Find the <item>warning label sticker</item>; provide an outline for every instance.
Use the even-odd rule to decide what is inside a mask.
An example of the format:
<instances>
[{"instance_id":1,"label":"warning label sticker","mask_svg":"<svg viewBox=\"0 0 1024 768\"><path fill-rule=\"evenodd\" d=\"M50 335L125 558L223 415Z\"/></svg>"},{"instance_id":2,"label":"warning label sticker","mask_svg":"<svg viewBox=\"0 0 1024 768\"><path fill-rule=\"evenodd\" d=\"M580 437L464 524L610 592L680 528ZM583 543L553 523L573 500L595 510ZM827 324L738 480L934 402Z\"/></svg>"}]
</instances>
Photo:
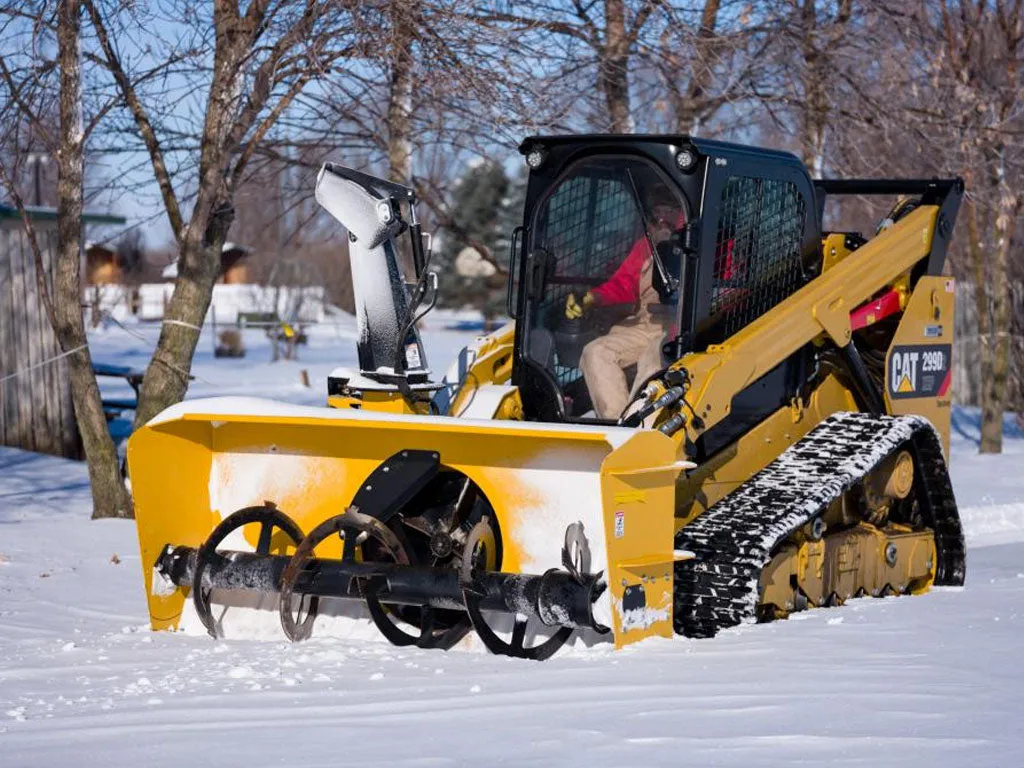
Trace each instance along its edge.
<instances>
[{"instance_id":1,"label":"warning label sticker","mask_svg":"<svg viewBox=\"0 0 1024 768\"><path fill-rule=\"evenodd\" d=\"M928 345L896 346L891 352L887 368L887 386L889 395L891 399L932 397L941 397L948 392L951 375L951 345Z\"/></svg>"},{"instance_id":2,"label":"warning label sticker","mask_svg":"<svg viewBox=\"0 0 1024 768\"><path fill-rule=\"evenodd\" d=\"M406 345L406 366L410 369L418 369L422 367L422 362L419 347L417 343L411 343Z\"/></svg>"}]
</instances>

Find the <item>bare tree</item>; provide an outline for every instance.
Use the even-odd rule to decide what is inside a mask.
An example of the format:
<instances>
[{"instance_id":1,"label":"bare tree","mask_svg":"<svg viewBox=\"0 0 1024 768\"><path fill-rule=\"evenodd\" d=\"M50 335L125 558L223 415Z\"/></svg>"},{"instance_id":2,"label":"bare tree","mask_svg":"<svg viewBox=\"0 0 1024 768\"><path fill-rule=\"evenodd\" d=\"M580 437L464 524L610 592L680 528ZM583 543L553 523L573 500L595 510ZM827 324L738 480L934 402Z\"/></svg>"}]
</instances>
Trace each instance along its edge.
<instances>
[{"instance_id":1,"label":"bare tree","mask_svg":"<svg viewBox=\"0 0 1024 768\"><path fill-rule=\"evenodd\" d=\"M981 452L999 452L1002 444L1002 418L1011 391L1013 318L1011 278L1015 261L1020 261L1024 170L1024 0L923 0L910 4L888 0L851 4L851 15L832 16L833 26L843 20L844 39L828 51L846 65L830 75L829 113L842 119L829 121L828 130L843 137L825 156L870 173L962 176L967 187L955 249L951 250L949 267L955 276L970 282L978 325L978 369L972 373L978 383L982 413ZM804 147L813 151L817 109L807 113Z\"/></svg>"},{"instance_id":2,"label":"bare tree","mask_svg":"<svg viewBox=\"0 0 1024 768\"><path fill-rule=\"evenodd\" d=\"M898 58L916 63L890 72L887 106L891 120L912 136L920 152L935 163L937 172L962 176L967 185L959 239L963 247L952 263L954 274L971 282L978 327L979 368L976 372L982 413L980 452L1002 451L1002 415L1008 403L1012 325L1011 255L1020 252L1021 211L1024 199L1020 191L1024 176L1024 0L995 0L920 2L911 5L879 2L876 7L895 31Z\"/></svg>"},{"instance_id":3,"label":"bare tree","mask_svg":"<svg viewBox=\"0 0 1024 768\"><path fill-rule=\"evenodd\" d=\"M931 126L946 124L955 132L941 131L946 149L954 149L969 190L966 200L967 246L979 321L982 425L980 451L1002 452L1002 418L1006 405L1012 331L1010 269L1010 255L1021 247L1015 239L1024 198L1024 147L1021 139L1024 123L1024 4L1021 0L981 2L943 2L938 9L923 3L912 16L919 30L927 34L925 44L937 51L928 71L939 101L921 106Z\"/></svg>"},{"instance_id":4,"label":"bare tree","mask_svg":"<svg viewBox=\"0 0 1024 768\"><path fill-rule=\"evenodd\" d=\"M853 13L853 0L825 0L792 0L794 18L789 27L794 33L802 61L801 73L800 126L801 149L804 162L817 178L824 174L826 150L825 143L830 122L836 119L832 109L832 99L837 81L836 70L839 64L836 52L847 33Z\"/></svg>"},{"instance_id":5,"label":"bare tree","mask_svg":"<svg viewBox=\"0 0 1024 768\"><path fill-rule=\"evenodd\" d=\"M560 80L569 79L586 67L592 78L591 82L603 99L603 113L594 120L599 128L615 133L632 133L635 129L635 117L632 110L630 74L642 37L650 31L648 25L657 9L668 5L662 0L604 0L599 2L556 4L532 1L517 3L508 11L482 11L472 15L478 22L486 26L501 25L519 34L541 34L545 42L541 49L549 61L560 59L561 71L555 76Z\"/></svg>"},{"instance_id":6,"label":"bare tree","mask_svg":"<svg viewBox=\"0 0 1024 768\"><path fill-rule=\"evenodd\" d=\"M29 31L29 38L42 47L49 32L56 36L57 55L54 61L31 62L21 70L10 64L11 56L0 57L0 67L9 107L17 120L26 120L35 127L35 132L56 159L57 257L52 296L47 283L39 242L15 178L0 165L0 179L19 208L35 260L39 291L63 353L67 356L75 414L88 464L93 502L93 517L131 517L132 502L121 478L117 453L107 427L89 351L81 303L82 220L84 205L84 160L86 139L104 109L86 124L83 114L83 80L81 68L81 7L78 0L60 0L55 7L42 3L32 9L40 22ZM55 74L57 81L58 128L52 133L43 120L47 103L46 92ZM17 25L28 9L21 4L3 9L7 23Z\"/></svg>"},{"instance_id":7,"label":"bare tree","mask_svg":"<svg viewBox=\"0 0 1024 768\"><path fill-rule=\"evenodd\" d=\"M661 15L658 38L640 51L640 59L658 75L660 89L670 108L671 119L664 128L673 133L694 134L704 132L715 115L725 107L732 106L735 111L753 108L753 98L762 91L769 67L765 55L772 43L775 21L765 9L745 0L697 0L697 2L666 4Z\"/></svg>"},{"instance_id":8,"label":"bare tree","mask_svg":"<svg viewBox=\"0 0 1024 768\"><path fill-rule=\"evenodd\" d=\"M412 124L414 67L413 44L417 37L417 27L422 15L421 3L416 0L389 0L388 13L391 23L391 37L388 54L389 81L387 111L388 144L387 149L390 180L407 185L412 178Z\"/></svg>"},{"instance_id":9,"label":"bare tree","mask_svg":"<svg viewBox=\"0 0 1024 768\"><path fill-rule=\"evenodd\" d=\"M796 137L795 149L815 178L826 173L826 161L841 154L841 146L828 146L829 136L837 138L848 125L861 123L865 115L849 105L858 83L876 76L871 58L879 45L875 32L862 26L868 15L855 0L767 0L762 7L763 25L770 33L769 45L764 49L765 64L769 69L757 84L758 104L770 118L779 135Z\"/></svg>"},{"instance_id":10,"label":"bare tree","mask_svg":"<svg viewBox=\"0 0 1024 768\"><path fill-rule=\"evenodd\" d=\"M192 358L219 270L221 249L234 217L232 199L250 161L268 138L274 125L294 106L313 81L354 53L353 35L343 4L322 0L253 0L245 11L229 0L214 0L211 16L182 1L179 17L193 23L192 35L183 35L163 56L193 63L192 80L207 93L194 133L189 136L195 147L186 182L177 177L167 159L168 146L181 139L172 122L159 120L167 93L159 93L151 98L133 83L131 62L119 48L119 37L138 33L148 20L133 5L104 9L98 0L83 0L98 41L98 59L108 71L143 142L179 252L179 270L156 349L141 387L136 423L140 425L185 395ZM194 190L190 207L182 197L186 190Z\"/></svg>"},{"instance_id":11,"label":"bare tree","mask_svg":"<svg viewBox=\"0 0 1024 768\"><path fill-rule=\"evenodd\" d=\"M358 6L359 27L376 30L376 45L365 48L357 66L330 77L331 98L316 99L317 115L325 128L301 156L277 155L278 160L311 169L328 156L415 187L424 204L424 225L448 228L454 223L449 200L451 185L464 163L476 157L510 154L524 133L539 125L550 126L552 111L547 90L537 84L538 69L547 66L530 50L537 37L527 39L504 22L481 20L479 3L472 0L398 0ZM406 273L411 272L411 255L406 247L402 254Z\"/></svg>"}]
</instances>

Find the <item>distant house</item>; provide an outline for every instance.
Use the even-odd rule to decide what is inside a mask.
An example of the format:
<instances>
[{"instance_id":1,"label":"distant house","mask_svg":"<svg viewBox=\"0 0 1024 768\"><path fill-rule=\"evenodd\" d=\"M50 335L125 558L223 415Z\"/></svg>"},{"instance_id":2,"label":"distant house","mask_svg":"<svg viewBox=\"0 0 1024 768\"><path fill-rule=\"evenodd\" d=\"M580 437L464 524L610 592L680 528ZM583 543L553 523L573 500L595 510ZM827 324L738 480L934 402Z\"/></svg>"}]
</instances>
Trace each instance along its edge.
<instances>
[{"instance_id":1,"label":"distant house","mask_svg":"<svg viewBox=\"0 0 1024 768\"><path fill-rule=\"evenodd\" d=\"M124 271L117 251L109 246L93 243L86 243L85 252L85 284L94 286L103 285L118 285L124 283Z\"/></svg>"},{"instance_id":2,"label":"distant house","mask_svg":"<svg viewBox=\"0 0 1024 768\"><path fill-rule=\"evenodd\" d=\"M226 242L222 249L220 274L213 289L206 318L214 323L231 324L250 321L253 316L288 318L291 322L314 323L323 321L325 290L322 285L280 283L269 285L255 281L254 270L250 269L251 248L234 242ZM144 321L154 321L162 319L171 300L179 267L176 261L163 267L159 283L144 282L138 288L138 307L132 304L131 314Z\"/></svg>"},{"instance_id":3,"label":"distant house","mask_svg":"<svg viewBox=\"0 0 1024 768\"><path fill-rule=\"evenodd\" d=\"M218 282L225 284L244 284L249 282L247 258L252 250L242 245L228 242L223 245L221 257L221 274Z\"/></svg>"},{"instance_id":4,"label":"distant house","mask_svg":"<svg viewBox=\"0 0 1024 768\"><path fill-rule=\"evenodd\" d=\"M251 253L251 249L246 246L231 242L225 242L222 248L220 275L216 283L223 284L248 284L248 269L247 258ZM161 276L165 280L176 280L178 271L176 260L163 269Z\"/></svg>"}]
</instances>

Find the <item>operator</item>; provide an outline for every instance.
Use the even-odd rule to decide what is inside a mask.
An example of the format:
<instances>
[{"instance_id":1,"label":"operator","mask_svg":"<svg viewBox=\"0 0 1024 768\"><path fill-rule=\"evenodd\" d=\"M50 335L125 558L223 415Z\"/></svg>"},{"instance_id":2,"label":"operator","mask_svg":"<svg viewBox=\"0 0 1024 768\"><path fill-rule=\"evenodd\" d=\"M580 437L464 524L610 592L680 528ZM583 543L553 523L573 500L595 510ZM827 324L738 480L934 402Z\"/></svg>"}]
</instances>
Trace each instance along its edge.
<instances>
[{"instance_id":1,"label":"operator","mask_svg":"<svg viewBox=\"0 0 1024 768\"><path fill-rule=\"evenodd\" d=\"M635 241L624 261L606 282L590 290L578 301L574 293L567 296L564 315L569 319L579 318L592 307L631 304L635 307L634 312L610 329L608 333L588 343L581 352L580 365L596 415L603 419L618 419L633 396L649 377L662 368L662 343L674 320L672 312L659 312L660 297L654 286L654 262L649 241L656 246L685 224L681 204L667 187L659 186L652 190L649 222L650 238L643 234ZM633 364L637 366L632 393L627 383L625 369Z\"/></svg>"}]
</instances>

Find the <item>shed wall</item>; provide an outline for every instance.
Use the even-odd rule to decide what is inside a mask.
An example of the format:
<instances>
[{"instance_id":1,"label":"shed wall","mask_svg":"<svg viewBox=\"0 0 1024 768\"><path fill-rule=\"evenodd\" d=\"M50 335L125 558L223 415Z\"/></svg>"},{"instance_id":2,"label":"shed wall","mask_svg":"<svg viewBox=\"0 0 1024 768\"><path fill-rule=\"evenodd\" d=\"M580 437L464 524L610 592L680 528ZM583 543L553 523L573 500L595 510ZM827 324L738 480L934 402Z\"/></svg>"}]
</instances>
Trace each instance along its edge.
<instances>
[{"instance_id":1,"label":"shed wall","mask_svg":"<svg viewBox=\"0 0 1024 768\"><path fill-rule=\"evenodd\" d=\"M66 359L52 361L61 351L49 321L40 295L33 255L19 221L0 222L0 445L9 446L72 458L80 458L81 450L74 415ZM52 272L55 261L56 230L53 225L37 223L37 234L43 253L43 266L47 284L52 292Z\"/></svg>"}]
</instances>

